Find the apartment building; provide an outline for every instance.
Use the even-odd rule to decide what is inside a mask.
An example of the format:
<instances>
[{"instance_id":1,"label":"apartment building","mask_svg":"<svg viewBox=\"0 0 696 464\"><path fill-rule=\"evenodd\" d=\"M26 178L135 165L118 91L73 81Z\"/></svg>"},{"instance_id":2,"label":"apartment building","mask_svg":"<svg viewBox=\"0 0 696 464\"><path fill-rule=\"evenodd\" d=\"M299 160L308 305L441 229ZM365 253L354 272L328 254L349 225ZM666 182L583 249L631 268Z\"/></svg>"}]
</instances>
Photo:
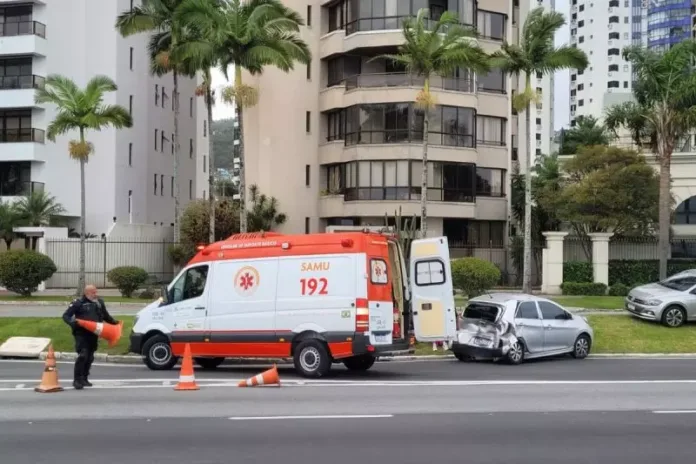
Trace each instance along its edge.
<instances>
[{"instance_id":1,"label":"apartment building","mask_svg":"<svg viewBox=\"0 0 696 464\"><path fill-rule=\"evenodd\" d=\"M387 61L373 58L386 53L394 53L403 40L401 29L402 18L415 15L420 8L428 8L433 19L450 10L464 23L478 28L481 45L490 53L517 35L517 12L513 13L513 0L363 0L287 0L286 5L303 14L306 23L301 36L309 45L314 58L309 66L287 74L269 68L262 76L248 79L261 90L259 104L244 113L246 183L257 183L262 191L279 199L281 210L290 216L283 230L297 233L323 231L329 225L383 225L385 214L391 216L401 207L403 216L420 215L420 199L423 113L414 106L415 97L424 82ZM429 137L428 235L446 234L451 241L476 246L502 246L506 235L508 179L512 161L511 79L498 71L476 76L461 69L453 75L433 78L430 87L438 102L431 115Z\"/></svg>"},{"instance_id":2,"label":"apartment building","mask_svg":"<svg viewBox=\"0 0 696 464\"><path fill-rule=\"evenodd\" d=\"M114 28L116 16L141 0L117 0L106 2L75 0L21 2L0 0L0 200L10 201L36 190L46 190L63 205L69 227L77 227L80 213L80 183L79 164L68 157L68 144L77 134L58 137L54 144L46 139L45 130L56 115L55 107L35 104L34 95L49 74L61 74L74 80L81 87L97 74L107 75L116 81L119 90L106 96L105 104L117 104L129 109L134 119L133 128L117 131L112 129L88 132L87 137L94 146L94 153L86 167L87 209L87 232L95 234L109 233L114 224L150 225L150 234L168 236L174 219L173 137L174 115L171 76L152 77L149 72L146 35L122 38ZM195 97L196 81L179 78L180 107L179 130L180 157L179 184L182 207L196 195L196 174L203 166L199 160L207 151L207 121L202 99Z\"/></svg>"}]
</instances>

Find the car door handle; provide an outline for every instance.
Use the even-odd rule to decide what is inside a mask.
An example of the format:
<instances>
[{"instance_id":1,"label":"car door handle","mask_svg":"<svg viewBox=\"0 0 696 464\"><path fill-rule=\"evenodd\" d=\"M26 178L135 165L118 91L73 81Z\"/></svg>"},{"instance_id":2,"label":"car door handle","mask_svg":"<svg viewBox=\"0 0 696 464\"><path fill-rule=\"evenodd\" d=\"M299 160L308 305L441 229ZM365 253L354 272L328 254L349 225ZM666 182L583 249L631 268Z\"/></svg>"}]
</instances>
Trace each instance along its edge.
<instances>
[{"instance_id":1,"label":"car door handle","mask_svg":"<svg viewBox=\"0 0 696 464\"><path fill-rule=\"evenodd\" d=\"M201 306L197 306L199 307L196 307L193 309L198 310L205 310L205 307Z\"/></svg>"}]
</instances>

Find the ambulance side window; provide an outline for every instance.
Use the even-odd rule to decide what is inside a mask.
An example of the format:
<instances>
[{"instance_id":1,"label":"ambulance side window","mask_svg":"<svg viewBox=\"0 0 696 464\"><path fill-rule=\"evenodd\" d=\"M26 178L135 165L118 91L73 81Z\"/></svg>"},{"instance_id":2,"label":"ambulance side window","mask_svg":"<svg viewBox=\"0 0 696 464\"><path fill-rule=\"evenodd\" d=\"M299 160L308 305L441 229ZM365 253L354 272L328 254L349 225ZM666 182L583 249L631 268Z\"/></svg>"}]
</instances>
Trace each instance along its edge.
<instances>
[{"instance_id":1,"label":"ambulance side window","mask_svg":"<svg viewBox=\"0 0 696 464\"><path fill-rule=\"evenodd\" d=\"M416 262L415 269L415 282L417 286L422 286L441 285L445 283L445 267L443 262L439 260L434 259L432 260L424 260Z\"/></svg>"},{"instance_id":2,"label":"ambulance side window","mask_svg":"<svg viewBox=\"0 0 696 464\"><path fill-rule=\"evenodd\" d=\"M202 265L188 269L177 281L171 289L171 294L170 303L175 303L199 297L204 293L209 268L208 265Z\"/></svg>"}]
</instances>

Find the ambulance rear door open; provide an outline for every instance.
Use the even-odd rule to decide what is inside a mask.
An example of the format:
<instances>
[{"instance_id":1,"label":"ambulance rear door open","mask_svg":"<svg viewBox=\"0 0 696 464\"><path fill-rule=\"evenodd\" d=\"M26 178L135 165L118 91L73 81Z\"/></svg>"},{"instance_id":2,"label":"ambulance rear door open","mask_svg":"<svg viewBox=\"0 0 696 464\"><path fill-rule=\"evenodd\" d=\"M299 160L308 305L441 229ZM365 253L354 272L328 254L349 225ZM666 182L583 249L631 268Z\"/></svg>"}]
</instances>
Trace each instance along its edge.
<instances>
[{"instance_id":1,"label":"ambulance rear door open","mask_svg":"<svg viewBox=\"0 0 696 464\"><path fill-rule=\"evenodd\" d=\"M414 240L411 245L410 264L410 277L411 303L414 329L416 339L421 342L450 341L455 338L457 325L453 289L448 242L446 237L437 237L418 240Z\"/></svg>"}]
</instances>

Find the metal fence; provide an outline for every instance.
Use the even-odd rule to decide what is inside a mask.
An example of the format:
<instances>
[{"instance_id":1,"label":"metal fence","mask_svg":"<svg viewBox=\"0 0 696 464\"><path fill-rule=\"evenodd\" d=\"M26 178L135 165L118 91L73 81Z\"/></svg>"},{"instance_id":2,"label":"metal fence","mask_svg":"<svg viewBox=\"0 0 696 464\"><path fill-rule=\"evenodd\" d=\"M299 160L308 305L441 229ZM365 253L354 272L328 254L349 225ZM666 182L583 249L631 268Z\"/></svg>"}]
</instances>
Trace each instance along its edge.
<instances>
[{"instance_id":1,"label":"metal fence","mask_svg":"<svg viewBox=\"0 0 696 464\"><path fill-rule=\"evenodd\" d=\"M609 260L658 260L661 256L657 237L619 237L610 239L609 246ZM592 241L588 238L573 236L567 236L564 241L564 261L569 262L573 261L592 262ZM696 237L671 237L669 259L696 259Z\"/></svg>"},{"instance_id":2,"label":"metal fence","mask_svg":"<svg viewBox=\"0 0 696 464\"><path fill-rule=\"evenodd\" d=\"M148 273L152 284L171 281L174 273L174 267L169 257L168 249L174 242L163 240L146 240L130 238L132 239L87 239L85 246L85 266L87 283L92 283L103 288L114 288L107 276L109 270L121 266L136 266L145 269ZM73 288L78 285L79 267L79 239L46 239L46 254L56 263L57 271L46 283L46 288L52 289L59 288Z\"/></svg>"}]
</instances>

